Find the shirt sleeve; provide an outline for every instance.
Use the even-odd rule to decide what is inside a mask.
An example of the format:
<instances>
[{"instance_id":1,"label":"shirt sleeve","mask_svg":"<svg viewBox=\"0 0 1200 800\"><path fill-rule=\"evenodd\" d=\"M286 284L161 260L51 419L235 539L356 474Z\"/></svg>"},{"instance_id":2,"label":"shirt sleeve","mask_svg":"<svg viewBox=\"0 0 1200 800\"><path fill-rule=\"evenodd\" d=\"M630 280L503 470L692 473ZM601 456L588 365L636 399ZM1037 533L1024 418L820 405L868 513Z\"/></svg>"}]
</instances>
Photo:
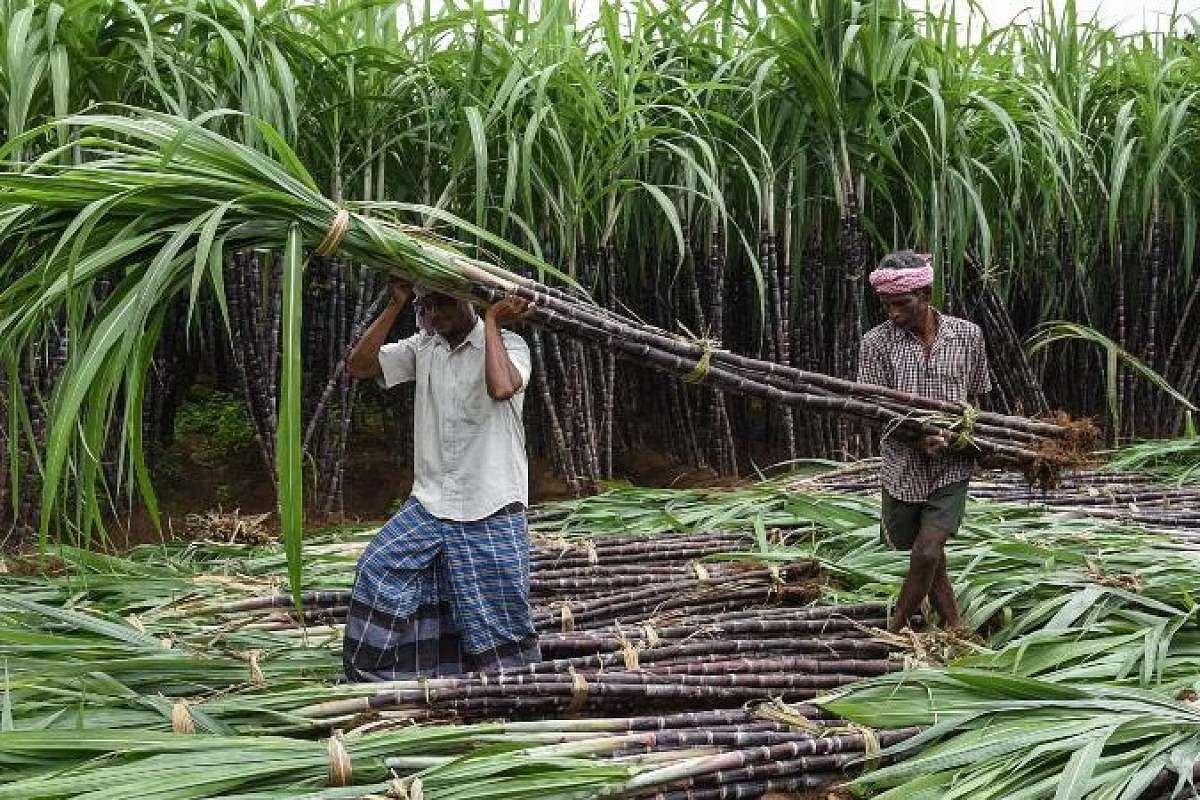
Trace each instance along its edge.
<instances>
[{"instance_id":1,"label":"shirt sleeve","mask_svg":"<svg viewBox=\"0 0 1200 800\"><path fill-rule=\"evenodd\" d=\"M378 358L382 373L378 381L385 389L403 383L415 380L416 372L416 353L418 345L418 340L423 335L419 333L396 342L383 345L380 349Z\"/></svg>"},{"instance_id":2,"label":"shirt sleeve","mask_svg":"<svg viewBox=\"0 0 1200 800\"><path fill-rule=\"evenodd\" d=\"M522 382L520 391L524 391L528 386L532 370L530 348L523 338L518 334L505 330L502 334L502 339L511 362L520 374Z\"/></svg>"},{"instance_id":3,"label":"shirt sleeve","mask_svg":"<svg viewBox=\"0 0 1200 800\"><path fill-rule=\"evenodd\" d=\"M864 338L860 345L858 362L857 379L859 383L890 387L892 383L884 354L882 349L874 338Z\"/></svg>"},{"instance_id":4,"label":"shirt sleeve","mask_svg":"<svg viewBox=\"0 0 1200 800\"><path fill-rule=\"evenodd\" d=\"M987 353L982 331L977 325L974 330L974 340L968 384L968 396L984 395L992 389Z\"/></svg>"}]
</instances>

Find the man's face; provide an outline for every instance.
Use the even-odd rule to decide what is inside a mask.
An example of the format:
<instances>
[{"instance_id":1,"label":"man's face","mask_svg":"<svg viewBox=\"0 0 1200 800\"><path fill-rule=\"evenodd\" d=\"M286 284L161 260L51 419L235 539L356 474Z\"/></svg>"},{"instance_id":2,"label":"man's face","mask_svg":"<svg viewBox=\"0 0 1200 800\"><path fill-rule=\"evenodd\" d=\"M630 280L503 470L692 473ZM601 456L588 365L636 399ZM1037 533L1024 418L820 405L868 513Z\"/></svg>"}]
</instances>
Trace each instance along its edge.
<instances>
[{"instance_id":1,"label":"man's face","mask_svg":"<svg viewBox=\"0 0 1200 800\"><path fill-rule=\"evenodd\" d=\"M892 294L878 293L882 308L888 319L899 328L913 331L918 330L926 309L928 301L923 292L907 292L899 294Z\"/></svg>"},{"instance_id":2,"label":"man's face","mask_svg":"<svg viewBox=\"0 0 1200 800\"><path fill-rule=\"evenodd\" d=\"M448 295L434 292L424 295L416 301L422 312L425 323L435 332L443 336L452 338L457 334L465 334L474 323L474 318L467 303Z\"/></svg>"}]
</instances>

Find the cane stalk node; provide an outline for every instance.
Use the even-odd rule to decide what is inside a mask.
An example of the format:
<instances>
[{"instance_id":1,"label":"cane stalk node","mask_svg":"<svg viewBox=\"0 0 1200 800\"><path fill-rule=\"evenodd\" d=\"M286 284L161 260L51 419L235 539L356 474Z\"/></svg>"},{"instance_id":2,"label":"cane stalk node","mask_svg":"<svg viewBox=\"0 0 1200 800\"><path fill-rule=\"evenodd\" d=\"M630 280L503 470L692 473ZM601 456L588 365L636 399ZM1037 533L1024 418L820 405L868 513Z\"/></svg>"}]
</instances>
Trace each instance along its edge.
<instances>
[{"instance_id":1,"label":"cane stalk node","mask_svg":"<svg viewBox=\"0 0 1200 800\"><path fill-rule=\"evenodd\" d=\"M569 633L575 630L574 618L571 610L569 601L558 601L551 604L551 608L558 607L560 614L560 625L562 633Z\"/></svg>"}]
</instances>

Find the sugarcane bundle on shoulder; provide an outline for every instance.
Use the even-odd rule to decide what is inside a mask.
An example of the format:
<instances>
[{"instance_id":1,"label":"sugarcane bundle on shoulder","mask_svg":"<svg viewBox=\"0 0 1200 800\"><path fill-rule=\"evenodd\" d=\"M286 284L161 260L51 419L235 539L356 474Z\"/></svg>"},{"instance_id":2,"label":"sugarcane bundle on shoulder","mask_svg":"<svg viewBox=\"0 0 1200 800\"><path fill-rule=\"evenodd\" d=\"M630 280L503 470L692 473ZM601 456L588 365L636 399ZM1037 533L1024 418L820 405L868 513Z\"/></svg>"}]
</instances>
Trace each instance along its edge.
<instances>
[{"instance_id":1,"label":"sugarcane bundle on shoulder","mask_svg":"<svg viewBox=\"0 0 1200 800\"><path fill-rule=\"evenodd\" d=\"M758 397L769 402L853 416L878 426L887 438L917 442L933 436L945 439L948 450L985 459L992 466L1022 469L1035 486L1054 487L1063 469L1082 465L1098 440L1099 432L1089 420L1072 421L1064 414L1047 421L986 411L966 398L949 399L936 392L919 394L888 382L853 381L741 356L716 347L713 342L697 342L630 319L564 293L514 275L503 276L469 267L463 273L475 286L475 292L486 300L497 299L508 291L533 302L537 308L532 321L574 337L590 340L624 358L649 367L682 375L684 379L732 393Z\"/></svg>"},{"instance_id":2,"label":"sugarcane bundle on shoulder","mask_svg":"<svg viewBox=\"0 0 1200 800\"><path fill-rule=\"evenodd\" d=\"M595 342L620 356L726 391L870 420L892 435L917 438L950 430L957 444L1032 471L1044 482L1088 448L1092 428L993 414L947 401L912 396L892 387L868 385L748 358L640 323L599 307L583 297L547 287L485 261L470 258L426 228L403 224L395 216L404 212L456 225L484 245L570 284L570 279L530 254L439 209L400 203L338 203L324 196L295 153L273 137L276 158L233 141L195 121L168 114L127 109L118 114L78 114L30 131L8 148L37 137L55 141L67 129L77 132L90 157L84 164L47 158L0 169L0 192L8 215L0 237L26 263L37 264L0 293L0 336L12 353L36 346L45 321L64 309L91 305L93 283L113 280L113 290L77 338L83 345L67 365L62 384L73 388L57 399L53 408L55 440L45 467L43 507L48 513L60 500L59 489L66 484L73 437L103 427L125 384L112 376L128 374L129 385L139 390L148 352L172 297L188 297L191 309L206 286L221 296L225 290L220 265L226 253L268 249L284 253L282 286L288 307L280 382L288 388L279 436L286 443L299 419L298 365L303 250L343 258L460 296L480 291L490 303L511 292L538 306L532 321ZM280 493L298 496L299 448L281 447L290 464ZM138 449L137 425L125 425L131 449ZM293 517L286 528L299 530Z\"/></svg>"}]
</instances>

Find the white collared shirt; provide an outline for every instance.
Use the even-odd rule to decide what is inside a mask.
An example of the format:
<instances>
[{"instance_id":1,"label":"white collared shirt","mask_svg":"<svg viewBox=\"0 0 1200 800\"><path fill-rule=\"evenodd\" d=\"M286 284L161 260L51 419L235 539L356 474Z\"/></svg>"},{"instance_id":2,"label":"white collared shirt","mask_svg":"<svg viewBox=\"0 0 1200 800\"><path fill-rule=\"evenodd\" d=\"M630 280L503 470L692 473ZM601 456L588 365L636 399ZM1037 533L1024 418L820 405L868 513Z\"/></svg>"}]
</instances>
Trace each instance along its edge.
<instances>
[{"instance_id":1,"label":"white collared shirt","mask_svg":"<svg viewBox=\"0 0 1200 800\"><path fill-rule=\"evenodd\" d=\"M528 471L522 415L524 395L531 373L530 351L525 341L515 333L502 330L502 338L510 359L522 378L521 389L508 401L495 401L488 395L485 374L485 327L481 319L454 350L441 335L421 332L398 342L383 345L378 355L385 387L415 380L414 413L414 481L412 493L435 517L466 522L486 517L514 501L528 505Z\"/></svg>"}]
</instances>

